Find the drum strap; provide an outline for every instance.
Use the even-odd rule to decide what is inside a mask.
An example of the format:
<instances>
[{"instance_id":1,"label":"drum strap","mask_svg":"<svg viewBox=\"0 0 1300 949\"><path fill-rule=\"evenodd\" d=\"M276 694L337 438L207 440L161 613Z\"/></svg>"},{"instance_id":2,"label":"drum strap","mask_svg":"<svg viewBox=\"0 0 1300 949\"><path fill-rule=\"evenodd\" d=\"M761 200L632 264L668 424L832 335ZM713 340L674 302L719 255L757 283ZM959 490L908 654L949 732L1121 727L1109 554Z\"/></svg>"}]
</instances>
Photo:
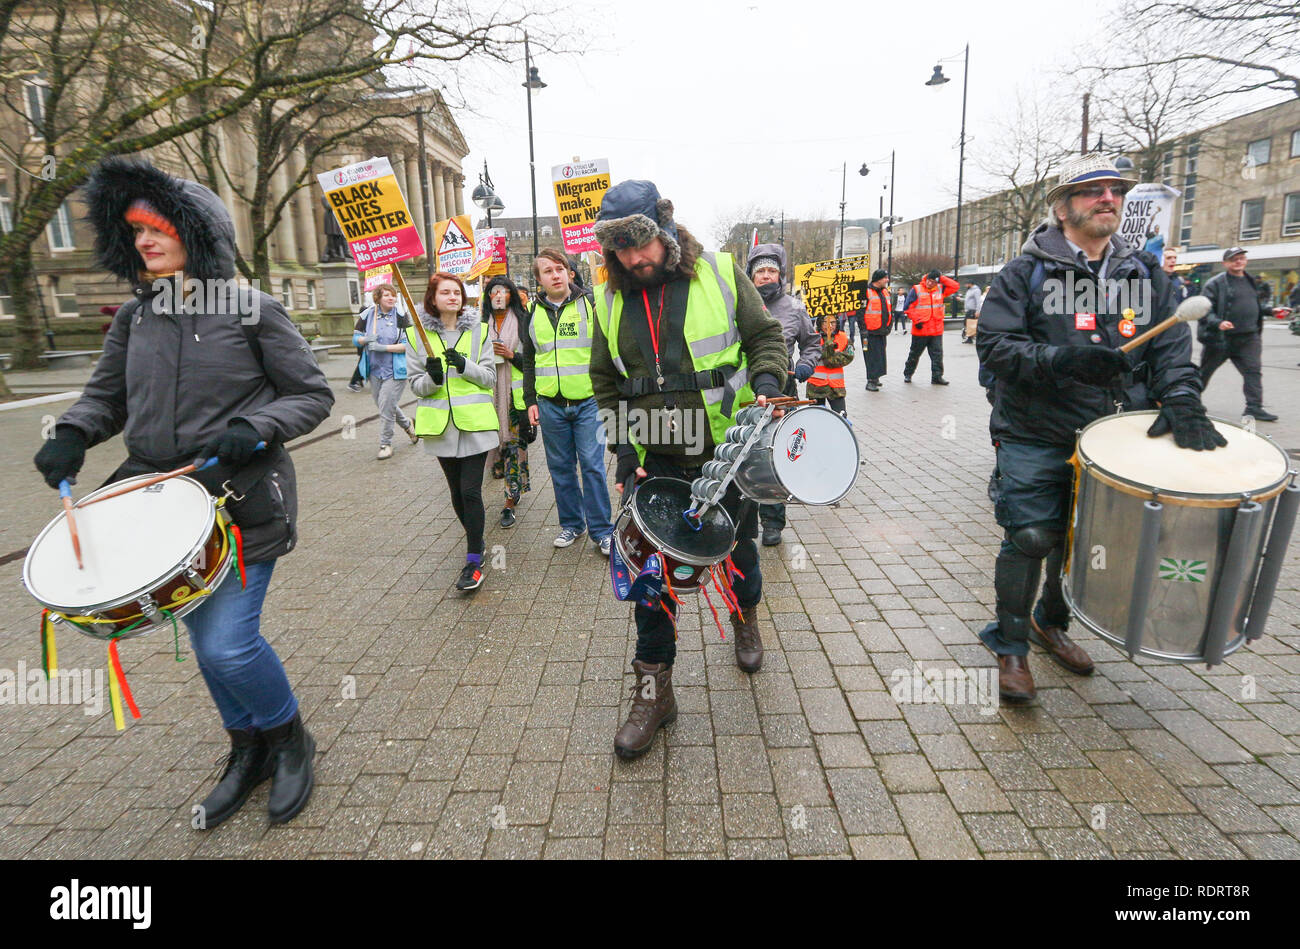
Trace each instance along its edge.
<instances>
[{"instance_id":1,"label":"drum strap","mask_svg":"<svg viewBox=\"0 0 1300 949\"><path fill-rule=\"evenodd\" d=\"M632 398L658 393L680 391L699 391L703 389L720 387L726 384L728 374L721 370L705 370L692 373L669 373L664 376L664 382L661 386L655 378L648 376L632 378L621 378L616 381L621 396Z\"/></svg>"}]
</instances>

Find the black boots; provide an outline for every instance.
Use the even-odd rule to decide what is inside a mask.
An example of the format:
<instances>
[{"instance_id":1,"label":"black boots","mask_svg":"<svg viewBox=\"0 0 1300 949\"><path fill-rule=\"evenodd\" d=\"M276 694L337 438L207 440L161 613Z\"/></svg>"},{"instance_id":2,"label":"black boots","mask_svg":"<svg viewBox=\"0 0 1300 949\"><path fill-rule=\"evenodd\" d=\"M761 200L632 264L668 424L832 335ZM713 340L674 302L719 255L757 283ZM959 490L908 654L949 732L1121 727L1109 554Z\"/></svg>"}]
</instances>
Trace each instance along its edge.
<instances>
[{"instance_id":1,"label":"black boots","mask_svg":"<svg viewBox=\"0 0 1300 949\"><path fill-rule=\"evenodd\" d=\"M270 822L276 824L289 821L305 807L312 792L314 780L312 764L315 750L315 741L302 723L300 714L295 714L294 718L285 724L261 733L267 744L272 767L272 785L268 810Z\"/></svg>"},{"instance_id":2,"label":"black boots","mask_svg":"<svg viewBox=\"0 0 1300 949\"><path fill-rule=\"evenodd\" d=\"M232 744L219 783L200 805L200 813L196 815L198 829L208 830L215 827L235 814L241 808L256 786L272 775L271 756L263 736L255 730L227 730Z\"/></svg>"}]
</instances>

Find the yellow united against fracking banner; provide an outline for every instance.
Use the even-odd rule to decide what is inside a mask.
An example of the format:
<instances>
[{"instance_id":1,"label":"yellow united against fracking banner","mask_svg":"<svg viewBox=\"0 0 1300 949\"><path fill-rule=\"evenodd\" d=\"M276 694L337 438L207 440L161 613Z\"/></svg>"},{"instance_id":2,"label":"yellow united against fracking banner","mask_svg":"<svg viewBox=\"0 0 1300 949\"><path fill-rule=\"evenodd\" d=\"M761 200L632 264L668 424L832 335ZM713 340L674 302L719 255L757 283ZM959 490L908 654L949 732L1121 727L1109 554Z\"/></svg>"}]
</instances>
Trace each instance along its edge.
<instances>
[{"instance_id":1,"label":"yellow united against fracking banner","mask_svg":"<svg viewBox=\"0 0 1300 949\"><path fill-rule=\"evenodd\" d=\"M604 194L611 186L608 160L577 161L552 167L552 172L557 206L565 251L570 254L599 253L601 249L592 229Z\"/></svg>"},{"instance_id":2,"label":"yellow united against fracking banner","mask_svg":"<svg viewBox=\"0 0 1300 949\"><path fill-rule=\"evenodd\" d=\"M797 265L794 269L794 284L802 289L803 302L814 322L827 315L837 315L862 309L866 304L866 294L871 272L870 254Z\"/></svg>"},{"instance_id":3,"label":"yellow united against fracking banner","mask_svg":"<svg viewBox=\"0 0 1300 949\"><path fill-rule=\"evenodd\" d=\"M317 175L318 179L349 245L356 264L363 271L425 255L424 248L388 159L376 157L346 167Z\"/></svg>"}]
</instances>

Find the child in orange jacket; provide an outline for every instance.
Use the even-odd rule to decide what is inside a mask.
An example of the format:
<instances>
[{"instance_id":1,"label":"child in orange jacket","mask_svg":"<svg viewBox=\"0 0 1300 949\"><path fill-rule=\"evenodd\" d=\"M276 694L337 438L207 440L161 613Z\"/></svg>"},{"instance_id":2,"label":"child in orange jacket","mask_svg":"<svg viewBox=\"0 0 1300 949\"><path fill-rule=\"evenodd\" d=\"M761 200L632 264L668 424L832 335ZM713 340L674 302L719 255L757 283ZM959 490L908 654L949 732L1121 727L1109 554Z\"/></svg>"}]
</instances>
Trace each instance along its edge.
<instances>
[{"instance_id":1,"label":"child in orange jacket","mask_svg":"<svg viewBox=\"0 0 1300 949\"><path fill-rule=\"evenodd\" d=\"M842 369L853 361L854 353L843 327L843 320L832 314L822 318L822 348L821 359L807 383L806 397L824 405L829 404L834 411L844 413L846 388Z\"/></svg>"}]
</instances>

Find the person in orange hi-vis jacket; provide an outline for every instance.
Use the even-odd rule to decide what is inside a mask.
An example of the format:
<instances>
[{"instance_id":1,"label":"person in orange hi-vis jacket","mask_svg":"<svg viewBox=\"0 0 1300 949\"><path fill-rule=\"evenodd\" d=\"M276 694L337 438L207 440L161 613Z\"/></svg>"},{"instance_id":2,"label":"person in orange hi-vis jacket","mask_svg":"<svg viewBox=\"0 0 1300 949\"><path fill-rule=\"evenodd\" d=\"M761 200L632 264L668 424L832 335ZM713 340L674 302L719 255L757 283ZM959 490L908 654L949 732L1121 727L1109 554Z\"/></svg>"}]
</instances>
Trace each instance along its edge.
<instances>
[{"instance_id":1,"label":"person in orange hi-vis jacket","mask_svg":"<svg viewBox=\"0 0 1300 949\"><path fill-rule=\"evenodd\" d=\"M910 383L922 352L928 350L931 364L931 380L933 385L947 385L948 381L943 378L943 359L942 342L944 311L943 300L960 289L957 281L942 274L937 270L931 270L920 283L910 288L904 303L904 310L912 322L912 342L904 368L904 383Z\"/></svg>"},{"instance_id":2,"label":"person in orange hi-vis jacket","mask_svg":"<svg viewBox=\"0 0 1300 949\"><path fill-rule=\"evenodd\" d=\"M828 403L834 411L844 413L846 391L843 367L851 363L854 357L853 349L843 328L843 321L831 314L822 318L822 345L821 358L806 386L806 397L824 405Z\"/></svg>"}]
</instances>

